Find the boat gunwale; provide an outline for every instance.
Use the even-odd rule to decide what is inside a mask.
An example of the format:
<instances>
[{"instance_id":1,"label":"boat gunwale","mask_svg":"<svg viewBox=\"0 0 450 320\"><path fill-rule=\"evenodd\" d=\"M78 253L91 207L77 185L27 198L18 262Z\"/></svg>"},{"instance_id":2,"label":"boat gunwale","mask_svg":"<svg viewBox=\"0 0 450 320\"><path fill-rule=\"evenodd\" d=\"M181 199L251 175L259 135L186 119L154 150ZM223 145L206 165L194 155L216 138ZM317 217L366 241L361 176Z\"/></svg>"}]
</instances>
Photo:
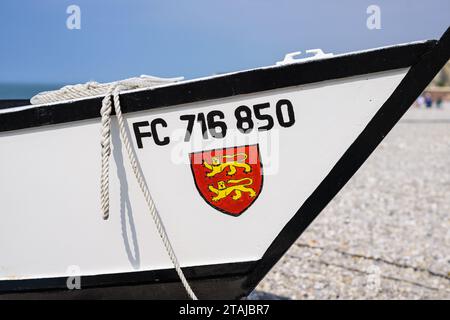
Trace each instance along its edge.
<instances>
[{"instance_id":1,"label":"boat gunwale","mask_svg":"<svg viewBox=\"0 0 450 320\"><path fill-rule=\"evenodd\" d=\"M337 55L329 58L319 59L247 70L166 84L148 88L125 91L121 93L121 105L123 113L127 113L168 107L253 93L344 78L409 67L418 61L421 55L436 45L437 40L429 40ZM58 102L50 104L19 106L0 109L0 132L11 131L90 119L99 118L102 96L84 98Z\"/></svg>"}]
</instances>

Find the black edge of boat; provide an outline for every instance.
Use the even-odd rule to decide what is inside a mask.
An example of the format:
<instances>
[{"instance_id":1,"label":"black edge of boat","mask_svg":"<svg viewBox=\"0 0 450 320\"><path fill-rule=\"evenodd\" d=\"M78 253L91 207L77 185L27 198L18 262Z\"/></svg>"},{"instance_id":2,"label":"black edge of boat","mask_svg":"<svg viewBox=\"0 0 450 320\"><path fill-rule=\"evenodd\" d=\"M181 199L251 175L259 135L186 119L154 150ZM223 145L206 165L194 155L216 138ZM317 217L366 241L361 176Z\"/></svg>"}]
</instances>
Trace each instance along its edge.
<instances>
[{"instance_id":1,"label":"black edge of boat","mask_svg":"<svg viewBox=\"0 0 450 320\"><path fill-rule=\"evenodd\" d=\"M121 94L121 107L123 113L139 111L229 97L287 87L384 71L408 67L417 63L422 55L430 50L436 45L436 41L427 41L404 45L389 47L352 54L337 56L333 58L266 68L257 69L220 76L181 83L168 86ZM15 130L96 118L100 118L99 107L101 103L102 97L93 98L33 107L18 111L0 114L0 132Z\"/></svg>"}]
</instances>

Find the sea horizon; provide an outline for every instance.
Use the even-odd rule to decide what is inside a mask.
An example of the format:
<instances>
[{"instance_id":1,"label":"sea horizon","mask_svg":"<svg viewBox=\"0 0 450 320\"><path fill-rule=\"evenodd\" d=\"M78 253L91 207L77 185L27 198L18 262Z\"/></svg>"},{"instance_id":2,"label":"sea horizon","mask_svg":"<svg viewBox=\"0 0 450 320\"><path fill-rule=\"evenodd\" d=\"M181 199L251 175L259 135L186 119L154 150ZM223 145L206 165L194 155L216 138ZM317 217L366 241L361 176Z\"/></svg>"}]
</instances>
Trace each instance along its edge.
<instances>
[{"instance_id":1,"label":"sea horizon","mask_svg":"<svg viewBox=\"0 0 450 320\"><path fill-rule=\"evenodd\" d=\"M62 87L67 84L61 83L30 83L0 82L0 100L29 99L40 92L45 91L54 90L58 89Z\"/></svg>"}]
</instances>

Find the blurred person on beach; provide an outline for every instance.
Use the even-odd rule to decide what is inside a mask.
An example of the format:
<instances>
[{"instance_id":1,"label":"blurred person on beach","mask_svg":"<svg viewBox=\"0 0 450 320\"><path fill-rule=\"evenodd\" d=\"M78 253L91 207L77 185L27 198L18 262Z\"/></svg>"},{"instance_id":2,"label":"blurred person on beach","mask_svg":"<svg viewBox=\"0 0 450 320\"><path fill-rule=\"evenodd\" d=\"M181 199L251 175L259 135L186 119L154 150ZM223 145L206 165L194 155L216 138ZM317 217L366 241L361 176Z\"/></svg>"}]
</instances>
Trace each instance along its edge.
<instances>
[{"instance_id":1,"label":"blurred person on beach","mask_svg":"<svg viewBox=\"0 0 450 320\"><path fill-rule=\"evenodd\" d=\"M442 107L442 103L443 101L442 97L439 97L436 101L436 107L440 109Z\"/></svg>"},{"instance_id":2,"label":"blurred person on beach","mask_svg":"<svg viewBox=\"0 0 450 320\"><path fill-rule=\"evenodd\" d=\"M426 108L431 108L433 103L433 100L430 93L426 93L425 98L425 102Z\"/></svg>"},{"instance_id":3,"label":"blurred person on beach","mask_svg":"<svg viewBox=\"0 0 450 320\"><path fill-rule=\"evenodd\" d=\"M424 105L425 100L423 96L424 95L420 95L417 99L416 102L416 106L420 108Z\"/></svg>"}]
</instances>

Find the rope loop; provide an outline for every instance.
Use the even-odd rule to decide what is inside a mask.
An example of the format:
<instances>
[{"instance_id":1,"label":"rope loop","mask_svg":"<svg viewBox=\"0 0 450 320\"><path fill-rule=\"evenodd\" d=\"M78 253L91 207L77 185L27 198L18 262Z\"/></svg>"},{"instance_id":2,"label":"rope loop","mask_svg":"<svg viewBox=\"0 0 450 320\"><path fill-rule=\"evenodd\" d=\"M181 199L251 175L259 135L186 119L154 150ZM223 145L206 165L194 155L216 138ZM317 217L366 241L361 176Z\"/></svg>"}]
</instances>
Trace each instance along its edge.
<instances>
[{"instance_id":1,"label":"rope loop","mask_svg":"<svg viewBox=\"0 0 450 320\"><path fill-rule=\"evenodd\" d=\"M142 76L138 78L133 78L106 84L101 84L96 82L92 82L64 87L59 90L39 93L31 99L31 104L51 103L63 100L87 97L97 95L103 95L102 105L100 110L101 120L101 164L100 195L101 211L104 221L109 218L110 205L109 198L109 161L111 154L111 115L113 107L115 112L119 128L120 139L126 150L130 164L137 182L143 194L155 226L170 259L189 297L194 300L198 300L196 296L188 282L182 270L179 262L164 226L163 222L158 212L142 173L132 145L129 140L128 133L122 112L120 102L120 91L141 88L170 83L181 80L183 78L164 79L148 76Z\"/></svg>"},{"instance_id":2,"label":"rope loop","mask_svg":"<svg viewBox=\"0 0 450 320\"><path fill-rule=\"evenodd\" d=\"M105 96L102 103L101 113L102 119L101 142L102 150L101 155L102 159L101 164L101 206L103 218L106 219L109 217L109 159L111 152L111 112L112 108L111 101L111 95L114 102L114 107L119 127L120 138L124 146L128 156L129 162L139 186L143 194L156 228L171 261L189 297L194 300L198 300L196 296L189 284L183 272L163 224L162 220L157 211L155 205L140 168L133 148L128 136L124 119L122 113L120 103L120 92L124 87L120 84L111 88Z\"/></svg>"}]
</instances>

